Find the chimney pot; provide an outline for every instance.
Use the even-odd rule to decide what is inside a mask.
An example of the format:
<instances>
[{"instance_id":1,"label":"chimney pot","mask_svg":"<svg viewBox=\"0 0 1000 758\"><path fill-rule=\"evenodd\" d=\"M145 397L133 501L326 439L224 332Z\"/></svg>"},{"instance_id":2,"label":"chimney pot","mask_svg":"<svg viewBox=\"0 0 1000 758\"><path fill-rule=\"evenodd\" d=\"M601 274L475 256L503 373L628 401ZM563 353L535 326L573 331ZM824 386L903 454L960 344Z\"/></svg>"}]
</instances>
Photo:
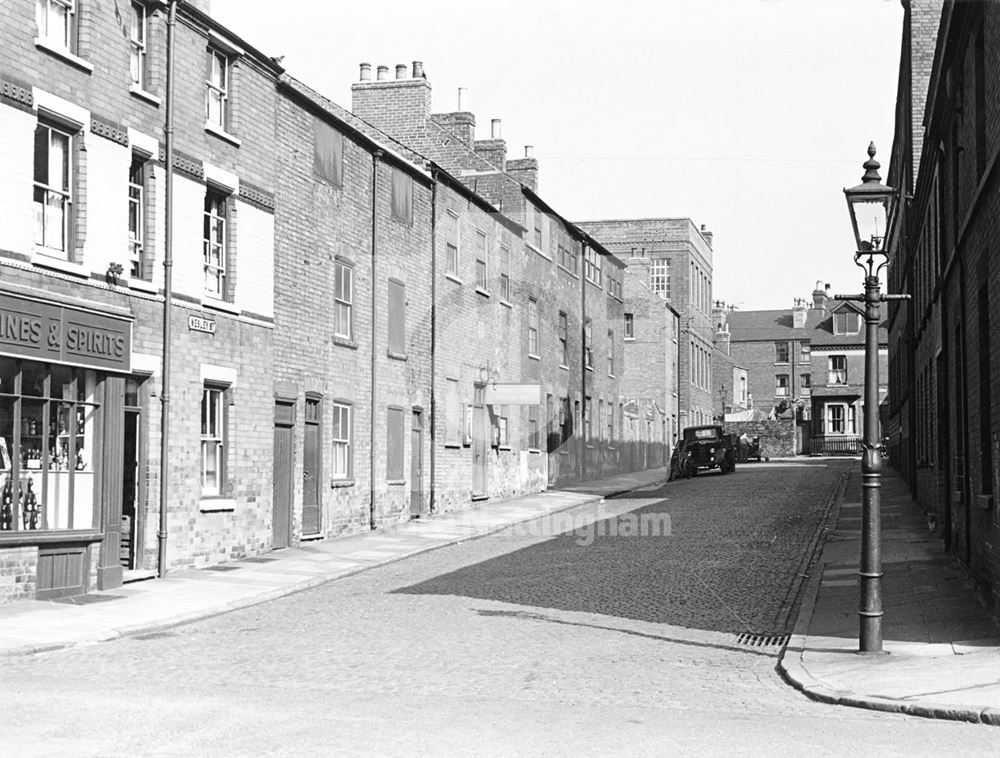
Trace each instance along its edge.
<instances>
[{"instance_id":1,"label":"chimney pot","mask_svg":"<svg viewBox=\"0 0 1000 758\"><path fill-rule=\"evenodd\" d=\"M413 61L412 66L412 74L413 78L424 78L423 65L422 61Z\"/></svg>"},{"instance_id":2,"label":"chimney pot","mask_svg":"<svg viewBox=\"0 0 1000 758\"><path fill-rule=\"evenodd\" d=\"M398 80L407 78L406 77L408 67L404 64L397 64L395 68L396 74L396 79Z\"/></svg>"},{"instance_id":3,"label":"chimney pot","mask_svg":"<svg viewBox=\"0 0 1000 758\"><path fill-rule=\"evenodd\" d=\"M525 154L525 158L533 158L533 145L526 145L524 149Z\"/></svg>"},{"instance_id":4,"label":"chimney pot","mask_svg":"<svg viewBox=\"0 0 1000 758\"><path fill-rule=\"evenodd\" d=\"M363 61L360 65L360 81L371 81L371 64Z\"/></svg>"},{"instance_id":5,"label":"chimney pot","mask_svg":"<svg viewBox=\"0 0 1000 758\"><path fill-rule=\"evenodd\" d=\"M491 139L501 139L501 119L496 118L491 120Z\"/></svg>"},{"instance_id":6,"label":"chimney pot","mask_svg":"<svg viewBox=\"0 0 1000 758\"><path fill-rule=\"evenodd\" d=\"M460 112L464 111L464 101L466 97L467 93L467 88L463 87L458 87L458 105L457 110Z\"/></svg>"},{"instance_id":7,"label":"chimney pot","mask_svg":"<svg viewBox=\"0 0 1000 758\"><path fill-rule=\"evenodd\" d=\"M388 79L388 66L382 65L377 66L377 81L383 81Z\"/></svg>"}]
</instances>

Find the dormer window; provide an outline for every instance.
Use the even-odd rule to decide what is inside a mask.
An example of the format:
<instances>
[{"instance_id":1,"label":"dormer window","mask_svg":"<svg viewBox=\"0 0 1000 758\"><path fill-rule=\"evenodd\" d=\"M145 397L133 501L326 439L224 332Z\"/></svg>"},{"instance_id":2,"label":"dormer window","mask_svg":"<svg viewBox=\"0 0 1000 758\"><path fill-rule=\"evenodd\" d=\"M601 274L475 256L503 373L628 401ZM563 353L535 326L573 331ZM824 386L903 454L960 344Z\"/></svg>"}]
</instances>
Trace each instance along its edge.
<instances>
[{"instance_id":1,"label":"dormer window","mask_svg":"<svg viewBox=\"0 0 1000 758\"><path fill-rule=\"evenodd\" d=\"M861 326L861 318L860 314L852 310L842 310L833 314L833 318L834 334L840 335L859 334Z\"/></svg>"}]
</instances>

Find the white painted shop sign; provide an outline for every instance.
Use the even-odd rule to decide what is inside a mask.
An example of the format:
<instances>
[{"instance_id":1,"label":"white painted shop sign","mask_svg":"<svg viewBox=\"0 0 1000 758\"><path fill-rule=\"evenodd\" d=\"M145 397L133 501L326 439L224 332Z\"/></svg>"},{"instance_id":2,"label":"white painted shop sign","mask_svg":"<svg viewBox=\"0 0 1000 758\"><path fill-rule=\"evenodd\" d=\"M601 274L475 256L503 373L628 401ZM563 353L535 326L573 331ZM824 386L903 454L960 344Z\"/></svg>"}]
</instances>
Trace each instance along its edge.
<instances>
[{"instance_id":1,"label":"white painted shop sign","mask_svg":"<svg viewBox=\"0 0 1000 758\"><path fill-rule=\"evenodd\" d=\"M495 383L486 385L485 392L485 403L492 405L540 405L541 389L539 384L500 384Z\"/></svg>"},{"instance_id":2,"label":"white painted shop sign","mask_svg":"<svg viewBox=\"0 0 1000 758\"><path fill-rule=\"evenodd\" d=\"M189 315L188 320L188 324L189 330L212 334L216 334L216 322L213 320L193 315Z\"/></svg>"}]
</instances>

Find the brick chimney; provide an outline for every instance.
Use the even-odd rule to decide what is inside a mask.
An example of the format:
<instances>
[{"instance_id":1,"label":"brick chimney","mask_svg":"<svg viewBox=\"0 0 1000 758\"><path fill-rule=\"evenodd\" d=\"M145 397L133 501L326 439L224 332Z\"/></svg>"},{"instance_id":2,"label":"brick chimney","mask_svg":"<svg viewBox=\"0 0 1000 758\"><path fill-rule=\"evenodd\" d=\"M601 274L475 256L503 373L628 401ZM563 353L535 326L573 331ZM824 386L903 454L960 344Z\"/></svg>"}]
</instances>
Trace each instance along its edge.
<instances>
[{"instance_id":1,"label":"brick chimney","mask_svg":"<svg viewBox=\"0 0 1000 758\"><path fill-rule=\"evenodd\" d=\"M352 85L352 112L375 127L406 144L410 144L419 149L426 141L427 121L431 116L431 87L424 74L422 62L413 61L413 77L407 77L407 66L399 63L395 68L395 79L389 79L389 66L378 65L376 81L370 80L370 67L367 68L369 78L365 78L365 64L361 68L361 80Z\"/></svg>"},{"instance_id":2,"label":"brick chimney","mask_svg":"<svg viewBox=\"0 0 1000 758\"><path fill-rule=\"evenodd\" d=\"M700 231L703 237L706 241L711 249L714 235L712 231L707 230L706 225L702 224L700 227Z\"/></svg>"},{"instance_id":3,"label":"brick chimney","mask_svg":"<svg viewBox=\"0 0 1000 758\"><path fill-rule=\"evenodd\" d=\"M712 309L712 318L713 326L717 331L723 329L726 325L726 318L727 310L726 303L721 300L715 300Z\"/></svg>"},{"instance_id":4,"label":"brick chimney","mask_svg":"<svg viewBox=\"0 0 1000 758\"><path fill-rule=\"evenodd\" d=\"M508 160L506 166L507 173L520 183L530 188L532 191L537 192L538 186L538 163L533 154L534 146L525 146L525 158Z\"/></svg>"},{"instance_id":5,"label":"brick chimney","mask_svg":"<svg viewBox=\"0 0 1000 758\"><path fill-rule=\"evenodd\" d=\"M793 328L800 329L805 327L805 325L809 308L807 302L804 298L796 298L792 308L792 312Z\"/></svg>"},{"instance_id":6,"label":"brick chimney","mask_svg":"<svg viewBox=\"0 0 1000 758\"><path fill-rule=\"evenodd\" d=\"M829 290L830 286L828 283L824 285L823 281L816 281L816 287L812 294L812 309L826 314L827 306L827 302L829 298Z\"/></svg>"},{"instance_id":7,"label":"brick chimney","mask_svg":"<svg viewBox=\"0 0 1000 758\"><path fill-rule=\"evenodd\" d=\"M491 119L491 135L489 139L483 140L476 140L473 144L476 155L489 165L482 167L487 170L491 167L496 170L502 171L506 170L506 155L507 151L506 144L502 137L500 119Z\"/></svg>"}]
</instances>

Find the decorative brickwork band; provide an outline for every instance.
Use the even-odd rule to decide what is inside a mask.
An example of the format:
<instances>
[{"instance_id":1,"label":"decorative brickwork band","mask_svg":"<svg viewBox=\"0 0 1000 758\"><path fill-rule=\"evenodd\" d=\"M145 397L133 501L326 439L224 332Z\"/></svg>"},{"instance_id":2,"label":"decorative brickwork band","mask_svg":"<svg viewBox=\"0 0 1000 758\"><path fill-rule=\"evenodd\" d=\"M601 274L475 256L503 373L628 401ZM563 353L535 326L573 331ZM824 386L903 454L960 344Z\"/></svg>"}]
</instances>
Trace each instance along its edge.
<instances>
[{"instance_id":1,"label":"decorative brickwork band","mask_svg":"<svg viewBox=\"0 0 1000 758\"><path fill-rule=\"evenodd\" d=\"M32 90L30 86L24 85L5 79L0 79L0 100L8 104L23 110L33 110L34 107Z\"/></svg>"},{"instance_id":2,"label":"decorative brickwork band","mask_svg":"<svg viewBox=\"0 0 1000 758\"><path fill-rule=\"evenodd\" d=\"M239 188L239 198L263 210L274 213L275 208L275 201L273 193L268 192L241 180Z\"/></svg>"},{"instance_id":3,"label":"decorative brickwork band","mask_svg":"<svg viewBox=\"0 0 1000 758\"><path fill-rule=\"evenodd\" d=\"M175 150L173 157L173 168L178 172L187 175L200 181L204 181L204 169L203 164L200 160ZM161 144L159 160L161 164L165 162L165 149Z\"/></svg>"},{"instance_id":4,"label":"decorative brickwork band","mask_svg":"<svg viewBox=\"0 0 1000 758\"><path fill-rule=\"evenodd\" d=\"M114 122L92 115L91 118L91 131L95 134L123 146L128 147L129 142L126 128L116 124Z\"/></svg>"}]
</instances>

